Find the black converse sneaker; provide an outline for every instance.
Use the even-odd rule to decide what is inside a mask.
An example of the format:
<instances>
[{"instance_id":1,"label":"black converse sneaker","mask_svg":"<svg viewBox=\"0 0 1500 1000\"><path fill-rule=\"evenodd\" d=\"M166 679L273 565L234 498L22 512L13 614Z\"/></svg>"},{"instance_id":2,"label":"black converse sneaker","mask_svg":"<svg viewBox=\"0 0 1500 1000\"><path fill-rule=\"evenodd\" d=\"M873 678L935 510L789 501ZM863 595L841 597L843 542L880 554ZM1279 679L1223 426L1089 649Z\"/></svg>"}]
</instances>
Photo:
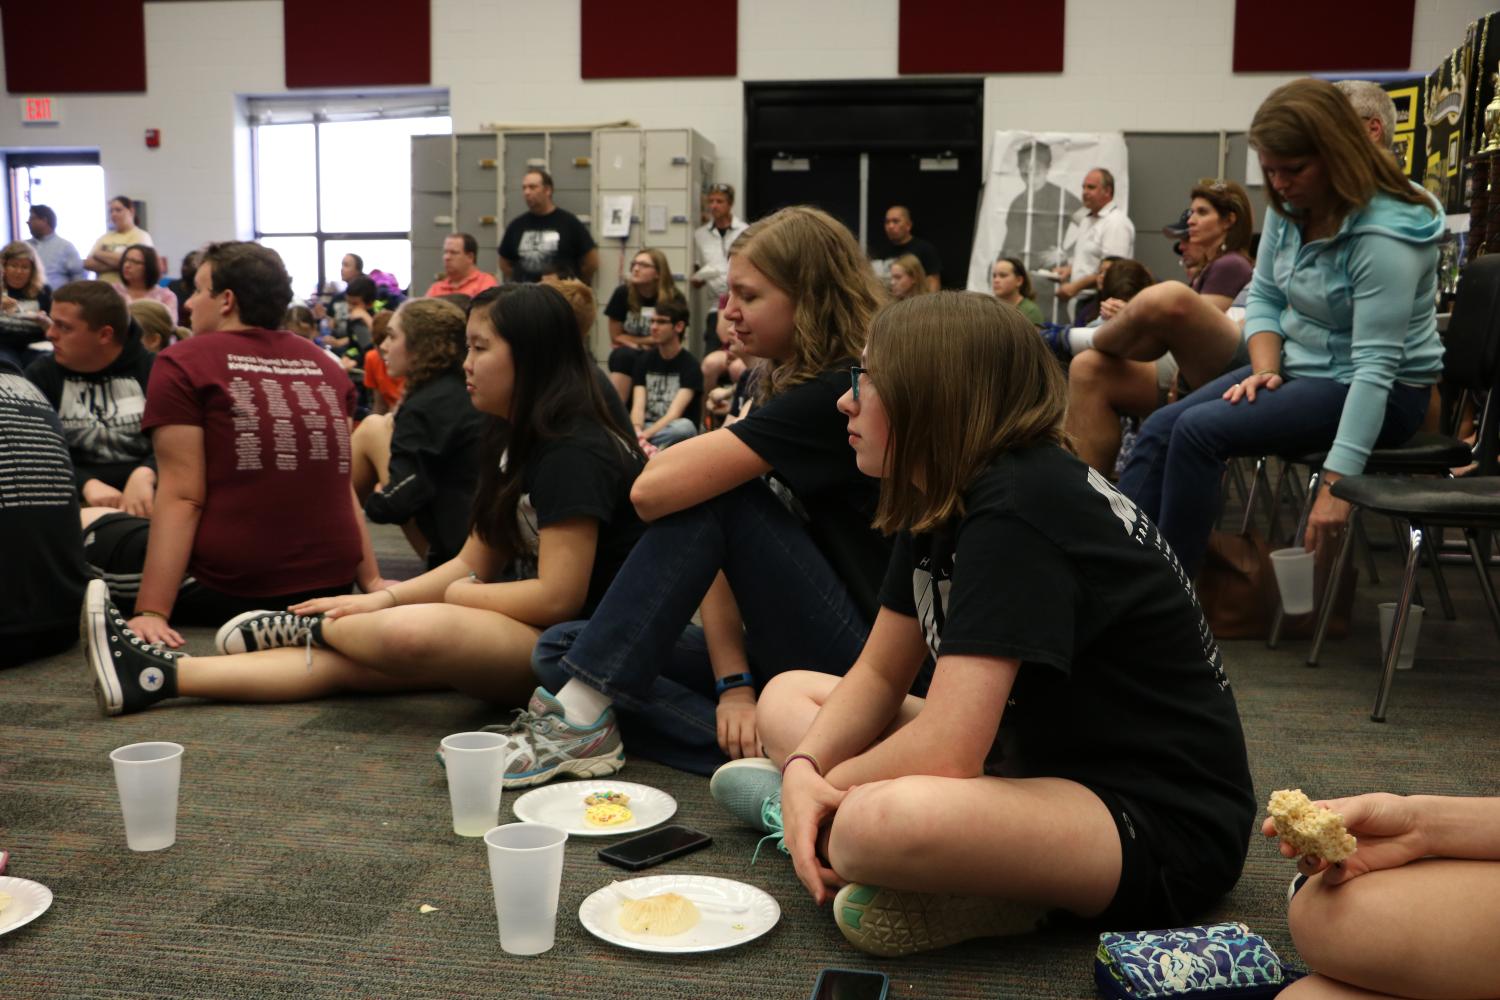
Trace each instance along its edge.
<instances>
[{"instance_id":1,"label":"black converse sneaker","mask_svg":"<svg viewBox=\"0 0 1500 1000\"><path fill-rule=\"evenodd\" d=\"M93 671L97 699L102 713L110 716L139 711L160 700L177 696L176 661L181 655L147 644L127 626L125 618L110 600L107 584L96 578L88 584L85 598L82 629L87 659Z\"/></svg>"},{"instance_id":2,"label":"black converse sneaker","mask_svg":"<svg viewBox=\"0 0 1500 1000\"><path fill-rule=\"evenodd\" d=\"M321 635L322 615L299 615L286 611L257 610L243 613L229 620L217 632L215 642L217 651L224 655L298 646L322 646Z\"/></svg>"}]
</instances>

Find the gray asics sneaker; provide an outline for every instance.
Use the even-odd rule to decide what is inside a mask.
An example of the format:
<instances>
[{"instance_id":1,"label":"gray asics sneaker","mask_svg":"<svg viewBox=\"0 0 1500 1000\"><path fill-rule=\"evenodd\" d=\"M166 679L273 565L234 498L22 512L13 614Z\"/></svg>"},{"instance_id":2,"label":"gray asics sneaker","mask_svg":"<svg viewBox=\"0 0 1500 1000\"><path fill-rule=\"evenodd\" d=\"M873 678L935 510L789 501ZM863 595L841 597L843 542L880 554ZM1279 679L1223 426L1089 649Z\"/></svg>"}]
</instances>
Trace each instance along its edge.
<instances>
[{"instance_id":1,"label":"gray asics sneaker","mask_svg":"<svg viewBox=\"0 0 1500 1000\"><path fill-rule=\"evenodd\" d=\"M322 614L305 616L286 611L257 610L243 613L229 620L218 631L215 638L215 647L221 655L235 654L287 647L321 645L320 628L323 618Z\"/></svg>"},{"instance_id":2,"label":"gray asics sneaker","mask_svg":"<svg viewBox=\"0 0 1500 1000\"><path fill-rule=\"evenodd\" d=\"M518 712L513 721L497 729L510 736L514 752L507 766L504 782L506 788L526 787L543 783L559 775L568 774L584 777L602 777L616 773L624 766L625 758L618 725L613 709L606 709L594 723L586 727L576 726L566 721L563 706L545 689L538 686L525 710Z\"/></svg>"}]
</instances>

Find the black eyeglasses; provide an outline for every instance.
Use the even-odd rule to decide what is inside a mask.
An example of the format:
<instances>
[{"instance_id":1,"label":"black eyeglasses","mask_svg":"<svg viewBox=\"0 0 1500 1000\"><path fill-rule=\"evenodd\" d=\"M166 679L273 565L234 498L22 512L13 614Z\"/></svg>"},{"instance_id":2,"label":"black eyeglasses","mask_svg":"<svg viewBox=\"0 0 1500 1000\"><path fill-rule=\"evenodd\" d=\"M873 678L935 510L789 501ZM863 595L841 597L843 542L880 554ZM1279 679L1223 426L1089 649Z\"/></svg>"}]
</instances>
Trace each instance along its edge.
<instances>
[{"instance_id":1,"label":"black eyeglasses","mask_svg":"<svg viewBox=\"0 0 1500 1000\"><path fill-rule=\"evenodd\" d=\"M858 402L860 398L860 377L868 373L868 369L860 366L851 366L849 370L851 379L851 387L852 397L855 402Z\"/></svg>"}]
</instances>

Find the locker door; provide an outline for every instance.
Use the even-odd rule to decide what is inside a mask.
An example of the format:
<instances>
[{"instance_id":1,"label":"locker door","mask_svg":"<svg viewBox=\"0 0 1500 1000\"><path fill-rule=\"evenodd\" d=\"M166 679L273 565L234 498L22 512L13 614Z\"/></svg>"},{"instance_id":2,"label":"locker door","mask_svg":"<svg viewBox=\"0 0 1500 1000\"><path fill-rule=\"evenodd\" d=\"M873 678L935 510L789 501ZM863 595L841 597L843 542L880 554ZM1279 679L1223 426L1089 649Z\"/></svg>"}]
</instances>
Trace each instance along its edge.
<instances>
[{"instance_id":1,"label":"locker door","mask_svg":"<svg viewBox=\"0 0 1500 1000\"><path fill-rule=\"evenodd\" d=\"M528 210L521 192L525 173L531 166L546 166L545 153L545 136L540 133L508 133L503 136L504 151L503 155L504 183L502 194L502 234L504 224Z\"/></svg>"}]
</instances>

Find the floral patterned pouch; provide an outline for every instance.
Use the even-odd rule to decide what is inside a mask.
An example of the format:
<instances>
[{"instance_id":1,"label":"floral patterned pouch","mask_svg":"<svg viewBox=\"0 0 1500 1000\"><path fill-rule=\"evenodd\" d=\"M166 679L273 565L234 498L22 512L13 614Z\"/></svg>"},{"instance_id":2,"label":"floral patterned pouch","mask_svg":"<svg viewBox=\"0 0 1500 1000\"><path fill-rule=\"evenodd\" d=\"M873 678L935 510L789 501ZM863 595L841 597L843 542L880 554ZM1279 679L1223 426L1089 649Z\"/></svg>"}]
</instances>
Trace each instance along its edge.
<instances>
[{"instance_id":1,"label":"floral patterned pouch","mask_svg":"<svg viewBox=\"0 0 1500 1000\"><path fill-rule=\"evenodd\" d=\"M1105 997L1133 1000L1197 997L1250 998L1273 997L1298 976L1286 970L1268 943L1242 923L1224 923L1175 929L1101 933L1095 964L1095 980Z\"/></svg>"}]
</instances>

